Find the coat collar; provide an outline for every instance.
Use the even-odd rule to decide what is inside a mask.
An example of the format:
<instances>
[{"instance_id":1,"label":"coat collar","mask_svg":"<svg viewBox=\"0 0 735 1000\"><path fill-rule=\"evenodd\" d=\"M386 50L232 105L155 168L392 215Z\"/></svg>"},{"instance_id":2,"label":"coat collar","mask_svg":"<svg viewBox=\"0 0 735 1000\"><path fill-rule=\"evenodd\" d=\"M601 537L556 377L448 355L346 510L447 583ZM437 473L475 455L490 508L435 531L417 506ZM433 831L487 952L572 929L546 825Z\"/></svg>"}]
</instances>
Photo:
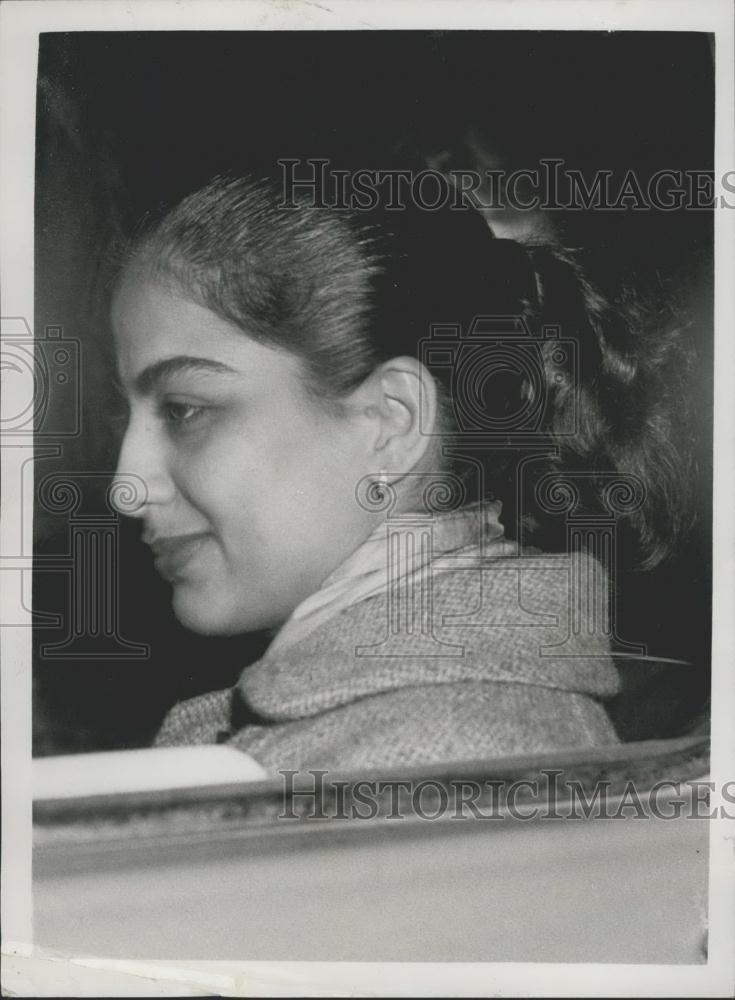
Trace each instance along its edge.
<instances>
[{"instance_id":1,"label":"coat collar","mask_svg":"<svg viewBox=\"0 0 735 1000\"><path fill-rule=\"evenodd\" d=\"M502 508L500 501L484 501L441 514L409 513L383 521L359 547L329 575L319 590L300 604L277 633L266 654L267 659L282 652L300 641L340 611L386 591L388 587L426 570L429 564L433 573L458 567L458 561L475 561L489 555L509 554L505 550L516 546L504 540L504 530L499 519ZM417 539L421 535L430 540L429 544L411 544L410 535Z\"/></svg>"}]
</instances>

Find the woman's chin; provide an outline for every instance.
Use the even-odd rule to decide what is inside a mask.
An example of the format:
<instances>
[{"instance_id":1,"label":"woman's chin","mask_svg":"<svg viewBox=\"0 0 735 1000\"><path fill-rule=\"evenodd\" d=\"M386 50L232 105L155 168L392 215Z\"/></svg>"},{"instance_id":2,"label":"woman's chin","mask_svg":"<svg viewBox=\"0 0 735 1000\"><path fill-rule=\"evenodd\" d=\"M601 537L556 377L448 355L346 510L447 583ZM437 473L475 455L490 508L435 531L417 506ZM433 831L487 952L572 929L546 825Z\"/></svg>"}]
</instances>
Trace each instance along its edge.
<instances>
[{"instance_id":1,"label":"woman's chin","mask_svg":"<svg viewBox=\"0 0 735 1000\"><path fill-rule=\"evenodd\" d=\"M225 637L257 631L269 627L269 623L262 619L268 616L260 616L241 607L234 607L224 599L217 600L213 595L206 595L189 586L178 584L174 586L172 605L177 620L187 629L201 635L215 637Z\"/></svg>"},{"instance_id":2,"label":"woman's chin","mask_svg":"<svg viewBox=\"0 0 735 1000\"><path fill-rule=\"evenodd\" d=\"M218 606L218 602L204 599L193 594L184 592L187 588L175 585L172 605L175 616L182 625L195 633L207 636L228 636L250 630L233 621L233 617L229 609L223 606Z\"/></svg>"}]
</instances>

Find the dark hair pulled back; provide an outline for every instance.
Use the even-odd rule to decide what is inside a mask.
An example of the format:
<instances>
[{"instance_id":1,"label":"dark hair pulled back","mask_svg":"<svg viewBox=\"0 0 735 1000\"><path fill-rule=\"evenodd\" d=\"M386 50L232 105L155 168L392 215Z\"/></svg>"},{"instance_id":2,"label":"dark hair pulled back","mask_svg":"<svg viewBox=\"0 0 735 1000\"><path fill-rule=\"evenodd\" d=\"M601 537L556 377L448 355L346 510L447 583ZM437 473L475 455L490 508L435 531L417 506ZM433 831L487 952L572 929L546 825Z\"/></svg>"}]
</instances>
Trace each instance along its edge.
<instances>
[{"instance_id":1,"label":"dark hair pulled back","mask_svg":"<svg viewBox=\"0 0 735 1000\"><path fill-rule=\"evenodd\" d=\"M127 256L258 340L301 356L313 391L335 400L359 384L383 361L403 355L419 357L437 327L460 329L463 338L478 317L514 319L536 353L541 382L510 371L487 382L487 407L501 427L537 394L542 422L535 429L549 444L542 468L580 471L588 485L584 503L594 509L602 476L612 473L635 475L645 491L645 501L628 518L640 542L640 562L648 568L665 559L688 524L694 460L686 409L688 358L683 335L661 311L647 311L626 291L614 307L589 281L578 253L552 245L537 245L495 238L482 216L470 207L422 210L414 206L356 211L316 207L301 199L286 207L276 183L248 178L217 178L170 209L148 219L131 243ZM507 446L481 449L487 472L484 485L513 509L518 452L509 433ZM451 365L427 365L441 388L444 432L461 439L463 428ZM512 535L523 521L543 535L543 517L518 510L505 522ZM577 349L559 354L559 344L572 341Z\"/></svg>"}]
</instances>

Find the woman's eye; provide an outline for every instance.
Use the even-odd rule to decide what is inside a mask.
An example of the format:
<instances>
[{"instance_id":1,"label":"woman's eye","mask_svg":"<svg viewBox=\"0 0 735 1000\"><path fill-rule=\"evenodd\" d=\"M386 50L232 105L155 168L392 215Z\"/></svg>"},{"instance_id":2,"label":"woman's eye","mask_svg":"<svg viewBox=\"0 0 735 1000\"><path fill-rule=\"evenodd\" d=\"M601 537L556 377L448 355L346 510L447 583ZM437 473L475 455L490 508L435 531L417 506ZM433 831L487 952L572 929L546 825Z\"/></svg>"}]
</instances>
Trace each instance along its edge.
<instances>
[{"instance_id":1,"label":"woman's eye","mask_svg":"<svg viewBox=\"0 0 735 1000\"><path fill-rule=\"evenodd\" d=\"M206 412L207 408L188 403L169 401L165 401L161 407L161 414L165 422L169 425L175 428L181 428L190 427L201 419Z\"/></svg>"}]
</instances>

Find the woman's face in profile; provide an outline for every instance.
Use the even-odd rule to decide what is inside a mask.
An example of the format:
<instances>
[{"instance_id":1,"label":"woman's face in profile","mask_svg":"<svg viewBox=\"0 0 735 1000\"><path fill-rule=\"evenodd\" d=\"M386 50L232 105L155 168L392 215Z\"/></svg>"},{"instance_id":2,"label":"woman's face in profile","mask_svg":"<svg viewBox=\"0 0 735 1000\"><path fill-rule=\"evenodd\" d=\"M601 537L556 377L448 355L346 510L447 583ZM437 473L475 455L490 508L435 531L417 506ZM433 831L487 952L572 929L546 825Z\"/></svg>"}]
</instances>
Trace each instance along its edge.
<instances>
[{"instance_id":1,"label":"woman's face in profile","mask_svg":"<svg viewBox=\"0 0 735 1000\"><path fill-rule=\"evenodd\" d=\"M130 415L118 464L118 476L135 475L144 481L148 496L134 515L143 520L143 538L152 548L159 573L172 583L174 610L182 623L196 632L230 634L278 626L368 535L373 524L354 498L358 479L372 471L370 459L371 425L359 415L332 415L306 389L298 356L260 343L208 310L133 271L124 278L113 303L113 321L119 373L129 401Z\"/></svg>"}]
</instances>

